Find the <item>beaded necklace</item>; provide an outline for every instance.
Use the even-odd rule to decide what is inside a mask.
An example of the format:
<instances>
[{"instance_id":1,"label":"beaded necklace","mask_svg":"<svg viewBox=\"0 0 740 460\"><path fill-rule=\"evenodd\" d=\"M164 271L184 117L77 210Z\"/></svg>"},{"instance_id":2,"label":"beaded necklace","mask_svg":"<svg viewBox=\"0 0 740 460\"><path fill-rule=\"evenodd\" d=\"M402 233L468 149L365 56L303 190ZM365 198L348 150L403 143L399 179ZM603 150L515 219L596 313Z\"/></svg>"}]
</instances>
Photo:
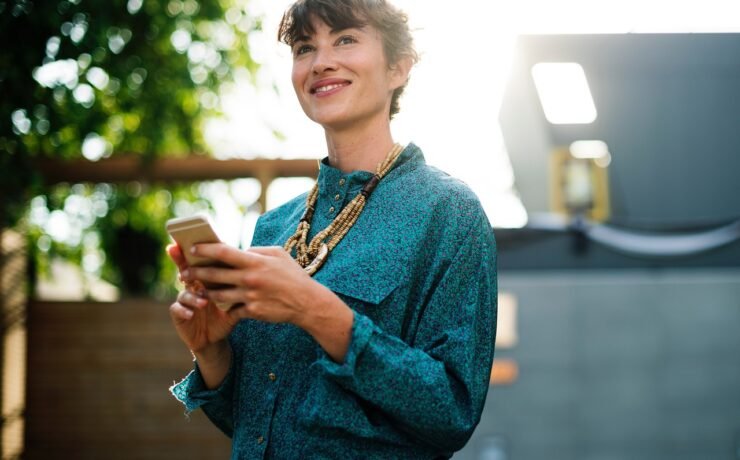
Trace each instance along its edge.
<instances>
[{"instance_id":1,"label":"beaded necklace","mask_svg":"<svg viewBox=\"0 0 740 460\"><path fill-rule=\"evenodd\" d=\"M295 259L309 275L313 276L321 267L330 253L347 233L354 224L362 211L367 201L381 179L388 173L403 150L401 144L395 144L384 160L378 166L376 172L354 199L348 204L326 228L321 231L308 243L306 242L314 212L319 190L317 181L308 195L306 203L306 210L298 225L296 232L284 243L284 249L290 254L295 247Z\"/></svg>"}]
</instances>

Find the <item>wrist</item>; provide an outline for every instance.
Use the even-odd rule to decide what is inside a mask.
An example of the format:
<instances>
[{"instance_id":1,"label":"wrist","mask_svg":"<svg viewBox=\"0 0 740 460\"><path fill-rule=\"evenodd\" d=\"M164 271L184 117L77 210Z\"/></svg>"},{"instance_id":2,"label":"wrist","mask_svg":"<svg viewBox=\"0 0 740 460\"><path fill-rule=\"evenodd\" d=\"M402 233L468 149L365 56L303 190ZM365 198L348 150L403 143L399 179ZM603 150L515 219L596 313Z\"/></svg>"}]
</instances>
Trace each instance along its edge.
<instances>
[{"instance_id":1,"label":"wrist","mask_svg":"<svg viewBox=\"0 0 740 460\"><path fill-rule=\"evenodd\" d=\"M312 282L303 299L305 303L300 310L302 313L295 318L294 324L312 335L321 330L324 324L336 315L337 307L332 297L337 297L328 288L317 282Z\"/></svg>"},{"instance_id":2,"label":"wrist","mask_svg":"<svg viewBox=\"0 0 740 460\"><path fill-rule=\"evenodd\" d=\"M228 373L231 365L232 353L231 346L226 340L222 340L203 349L193 353L203 381L207 389L212 390L217 388L221 385Z\"/></svg>"},{"instance_id":3,"label":"wrist","mask_svg":"<svg viewBox=\"0 0 740 460\"><path fill-rule=\"evenodd\" d=\"M225 360L230 359L231 350L230 345L227 340L221 340L221 341L211 344L198 350L191 350L196 360L199 364L211 366L217 365Z\"/></svg>"},{"instance_id":4,"label":"wrist","mask_svg":"<svg viewBox=\"0 0 740 460\"><path fill-rule=\"evenodd\" d=\"M316 287L308 292L311 303L302 311L306 312L294 324L310 334L333 360L342 363L348 349L351 338L354 315L353 310L348 306L335 294L323 285L316 283Z\"/></svg>"}]
</instances>

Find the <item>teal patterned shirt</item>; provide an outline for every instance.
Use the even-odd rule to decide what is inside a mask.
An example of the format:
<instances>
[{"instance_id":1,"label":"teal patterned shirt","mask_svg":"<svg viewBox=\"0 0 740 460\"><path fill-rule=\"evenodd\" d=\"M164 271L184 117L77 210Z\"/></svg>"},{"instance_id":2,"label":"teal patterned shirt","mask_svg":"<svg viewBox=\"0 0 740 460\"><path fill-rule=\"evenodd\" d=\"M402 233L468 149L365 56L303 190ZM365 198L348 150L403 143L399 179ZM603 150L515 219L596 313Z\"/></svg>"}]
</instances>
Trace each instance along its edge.
<instances>
[{"instance_id":1,"label":"teal patterned shirt","mask_svg":"<svg viewBox=\"0 0 740 460\"><path fill-rule=\"evenodd\" d=\"M354 312L351 340L344 364L335 363L307 333L291 324L271 324L248 320L241 321L229 337L233 352L230 371L219 389L207 390L197 368L170 390L190 411L201 408L216 426L232 438L232 459L422 459L447 458L464 446L480 419L488 388L495 341L497 302L496 247L492 228L476 196L465 184L426 164L421 149L410 143L371 196L359 218L314 277L340 297ZM327 226L373 175L363 170L344 174L324 160L320 163L318 200L309 238ZM306 193L259 217L252 246L281 246L293 234L305 209Z\"/></svg>"}]
</instances>

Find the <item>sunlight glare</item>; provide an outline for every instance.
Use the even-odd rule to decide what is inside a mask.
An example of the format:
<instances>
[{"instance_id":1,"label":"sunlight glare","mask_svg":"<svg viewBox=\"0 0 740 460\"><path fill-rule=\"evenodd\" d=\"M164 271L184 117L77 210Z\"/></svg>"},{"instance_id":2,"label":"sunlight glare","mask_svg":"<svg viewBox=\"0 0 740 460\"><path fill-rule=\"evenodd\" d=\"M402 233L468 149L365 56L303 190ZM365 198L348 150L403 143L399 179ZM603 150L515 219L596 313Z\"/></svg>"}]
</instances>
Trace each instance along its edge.
<instances>
[{"instance_id":1,"label":"sunlight glare","mask_svg":"<svg viewBox=\"0 0 740 460\"><path fill-rule=\"evenodd\" d=\"M583 0L523 0L515 2L482 2L478 0L459 0L454 3L438 0L394 0L394 4L408 13L421 60L412 72L409 85L401 101L402 110L392 125L394 136L399 143L413 141L423 149L427 162L466 182L478 195L494 226L514 227L526 224L527 214L516 192L515 179L498 124L498 112L514 53L517 34L530 33L727 32L740 30L740 2L729 0L657 0L649 2L638 0L606 0L602 2ZM256 76L256 86L247 78L240 79L220 98L224 103L225 118L210 120L205 136L217 157L320 158L327 154L322 129L306 119L296 100L290 79L292 60L289 50L274 38L280 19L292 0L252 0L247 5L247 14L244 18L231 17L231 21L249 22L249 18L264 14L262 31L250 33L250 44L261 67ZM309 188L308 182L294 188L277 181L272 188L269 208ZM277 187L286 187L277 198ZM190 37L177 36L177 43Z\"/></svg>"}]
</instances>

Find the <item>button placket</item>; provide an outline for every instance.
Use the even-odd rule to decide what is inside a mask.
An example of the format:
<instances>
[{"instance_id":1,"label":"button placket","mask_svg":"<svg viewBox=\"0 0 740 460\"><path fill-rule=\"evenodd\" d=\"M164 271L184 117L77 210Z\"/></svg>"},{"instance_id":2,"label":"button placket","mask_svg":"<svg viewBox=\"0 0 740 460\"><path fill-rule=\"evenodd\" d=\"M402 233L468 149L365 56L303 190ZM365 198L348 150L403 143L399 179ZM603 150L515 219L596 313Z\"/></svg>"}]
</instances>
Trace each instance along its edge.
<instances>
[{"instance_id":1,"label":"button placket","mask_svg":"<svg viewBox=\"0 0 740 460\"><path fill-rule=\"evenodd\" d=\"M267 417L266 424L255 434L258 435L255 439L257 444L261 446L260 449L266 449L271 438L272 434L272 425L275 415L277 396L280 391L280 382L277 375L276 370L284 369L285 354L270 366L263 370L263 375L267 382L264 387L265 396L270 405L267 408ZM279 325L275 327L279 331L284 330Z\"/></svg>"},{"instance_id":2,"label":"button placket","mask_svg":"<svg viewBox=\"0 0 740 460\"><path fill-rule=\"evenodd\" d=\"M336 193L334 197L334 201L338 203L342 198L342 194L340 189L340 193ZM338 182L340 188L345 186L346 182L347 182L345 178L341 178ZM335 206L330 206L329 210L330 215L332 213L336 210Z\"/></svg>"}]
</instances>

